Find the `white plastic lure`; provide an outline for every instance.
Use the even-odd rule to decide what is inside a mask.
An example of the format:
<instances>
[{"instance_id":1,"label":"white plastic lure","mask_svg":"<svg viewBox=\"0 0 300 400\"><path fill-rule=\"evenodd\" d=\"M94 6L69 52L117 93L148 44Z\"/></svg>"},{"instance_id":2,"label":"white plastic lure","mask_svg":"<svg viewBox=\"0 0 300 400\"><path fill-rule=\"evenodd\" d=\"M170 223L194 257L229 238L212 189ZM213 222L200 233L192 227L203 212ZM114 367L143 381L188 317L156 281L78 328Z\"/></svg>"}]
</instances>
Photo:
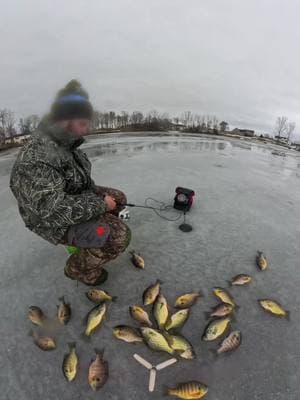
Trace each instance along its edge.
<instances>
[{"instance_id":1,"label":"white plastic lure","mask_svg":"<svg viewBox=\"0 0 300 400\"><path fill-rule=\"evenodd\" d=\"M156 377L157 371L161 370L177 362L177 358L172 358L161 363L155 366L154 366L143 358L137 354L134 354L133 357L142 365L149 370L150 370L149 381L149 392L153 392L155 388Z\"/></svg>"}]
</instances>

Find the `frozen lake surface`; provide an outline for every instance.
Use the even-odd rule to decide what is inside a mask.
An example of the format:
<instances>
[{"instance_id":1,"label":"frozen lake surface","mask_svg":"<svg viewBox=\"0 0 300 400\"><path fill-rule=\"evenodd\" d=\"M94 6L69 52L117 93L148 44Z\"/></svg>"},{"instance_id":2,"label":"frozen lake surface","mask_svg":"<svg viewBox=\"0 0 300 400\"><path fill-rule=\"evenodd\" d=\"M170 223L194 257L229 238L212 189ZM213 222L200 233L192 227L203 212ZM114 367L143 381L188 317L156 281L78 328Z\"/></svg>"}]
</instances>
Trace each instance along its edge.
<instances>
[{"instance_id":1,"label":"frozen lake surface","mask_svg":"<svg viewBox=\"0 0 300 400\"><path fill-rule=\"evenodd\" d=\"M92 306L84 294L87 288L64 277L63 268L68 254L62 246L55 247L39 238L26 229L18 213L16 203L8 187L10 171L16 152L8 152L0 156L0 265L1 271L0 290L1 296L0 353L0 397L4 400L89 400L93 399L118 400L163 399L163 385L172 386L187 380L199 380L210 387L206 400L298 400L300 396L299 350L300 346L300 206L300 153L288 150L285 157L271 154L274 148L245 141L189 135L147 134L139 133L89 137L83 147L93 162L93 177L98 184L119 188L126 193L130 203L143 204L147 196L172 205L176 185L195 189L197 201L187 216L187 222L193 225L193 231L185 234L178 229L179 222L168 222L155 215L152 211L140 208L132 209L129 224L134 234L130 248L141 252L146 262L145 271L138 270L131 266L128 251L108 266L109 278L102 287L118 297L117 302L109 305L108 319L87 345L79 337L83 330L82 319ZM153 395L147 392L148 374L132 357L136 351L154 364L169 358L168 355L153 352L144 345L130 345L112 338L112 327L118 324L134 325L128 314L128 306L141 303L142 291L159 277L163 281L162 290L171 305L177 296L186 292L202 290L205 296L192 309L191 316L181 332L193 343L198 359L190 361L181 360L173 366L158 373L157 387ZM211 291L213 286L227 286L226 280L241 272L254 276L250 287L233 288L231 292L240 307L232 327L242 330L243 342L237 352L214 361L208 349L216 348L217 343L207 344L200 340L206 323L203 313L217 303ZM31 326L27 318L28 305L41 306L50 317L55 315L58 298L63 295L72 304L73 317L68 326L56 331L58 347L54 352L45 353L38 349L27 334ZM105 358L109 361L110 379L100 392L94 394L87 383L87 368L95 348L105 348ZM75 383L67 383L61 372L62 357L68 351L67 342L76 341L81 366ZM277 319L263 312L257 304L257 298L275 298L291 312L291 320ZM256 250L263 250L269 258L270 268L265 272L258 271L254 263Z\"/></svg>"}]
</instances>

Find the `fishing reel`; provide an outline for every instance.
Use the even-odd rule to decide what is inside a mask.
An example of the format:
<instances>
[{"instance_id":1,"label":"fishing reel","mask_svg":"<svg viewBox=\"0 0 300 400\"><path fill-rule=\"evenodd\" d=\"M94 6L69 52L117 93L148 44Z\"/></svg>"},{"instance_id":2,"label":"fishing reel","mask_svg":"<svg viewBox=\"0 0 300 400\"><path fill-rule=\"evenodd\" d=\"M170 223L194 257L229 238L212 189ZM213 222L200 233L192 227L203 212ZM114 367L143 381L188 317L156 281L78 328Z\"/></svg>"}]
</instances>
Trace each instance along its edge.
<instances>
[{"instance_id":1,"label":"fishing reel","mask_svg":"<svg viewBox=\"0 0 300 400\"><path fill-rule=\"evenodd\" d=\"M122 220L129 220L130 218L130 213L128 208L126 207L125 207L119 212L118 217Z\"/></svg>"}]
</instances>

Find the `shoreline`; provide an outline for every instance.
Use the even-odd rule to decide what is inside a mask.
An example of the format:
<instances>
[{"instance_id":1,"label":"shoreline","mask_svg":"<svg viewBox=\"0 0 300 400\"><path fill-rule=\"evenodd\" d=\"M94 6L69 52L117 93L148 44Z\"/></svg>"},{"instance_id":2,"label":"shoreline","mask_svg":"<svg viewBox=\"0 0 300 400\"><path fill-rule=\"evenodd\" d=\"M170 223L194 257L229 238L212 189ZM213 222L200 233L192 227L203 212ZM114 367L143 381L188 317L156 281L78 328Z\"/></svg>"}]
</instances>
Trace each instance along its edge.
<instances>
[{"instance_id":1,"label":"shoreline","mask_svg":"<svg viewBox=\"0 0 300 400\"><path fill-rule=\"evenodd\" d=\"M164 135L171 135L184 137L186 135L191 135L194 137L204 137L209 138L213 140L225 138L230 139L234 139L248 142L249 143L259 144L274 145L286 150L293 150L299 153L300 149L298 149L272 139L256 137L250 137L239 135L234 135L230 133L214 134L203 132L204 133L186 132L171 130L163 131L165 130L159 131L131 130L112 130L110 129L101 131L89 133L86 137L96 137L101 135L128 134L143 134L143 136ZM0 148L0 155L5 155L11 153L13 149L17 150L25 144L23 143L17 143L10 145L6 145Z\"/></svg>"}]
</instances>

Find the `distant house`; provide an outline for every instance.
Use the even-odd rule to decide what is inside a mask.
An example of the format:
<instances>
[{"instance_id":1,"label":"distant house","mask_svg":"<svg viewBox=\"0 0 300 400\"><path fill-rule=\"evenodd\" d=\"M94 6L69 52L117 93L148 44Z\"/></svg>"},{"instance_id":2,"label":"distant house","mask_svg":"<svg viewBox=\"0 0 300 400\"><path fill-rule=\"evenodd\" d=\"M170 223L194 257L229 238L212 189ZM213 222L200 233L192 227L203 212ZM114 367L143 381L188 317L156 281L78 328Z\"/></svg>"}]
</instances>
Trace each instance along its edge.
<instances>
[{"instance_id":1,"label":"distant house","mask_svg":"<svg viewBox=\"0 0 300 400\"><path fill-rule=\"evenodd\" d=\"M237 135L249 137L253 137L255 136L255 132L254 130L244 129L234 128L236 129L233 129L230 133L234 135Z\"/></svg>"},{"instance_id":2,"label":"distant house","mask_svg":"<svg viewBox=\"0 0 300 400\"><path fill-rule=\"evenodd\" d=\"M282 143L287 144L289 143L289 139L286 137L279 136L275 136L275 138L276 140L281 142Z\"/></svg>"},{"instance_id":3,"label":"distant house","mask_svg":"<svg viewBox=\"0 0 300 400\"><path fill-rule=\"evenodd\" d=\"M267 133L264 133L260 136L267 139L270 139L271 137L271 135Z\"/></svg>"},{"instance_id":4,"label":"distant house","mask_svg":"<svg viewBox=\"0 0 300 400\"><path fill-rule=\"evenodd\" d=\"M293 148L299 151L300 151L300 142L296 141L298 142L294 142L292 145Z\"/></svg>"},{"instance_id":5,"label":"distant house","mask_svg":"<svg viewBox=\"0 0 300 400\"><path fill-rule=\"evenodd\" d=\"M178 122L179 123L176 123L170 122L170 129L176 131L180 131L186 128L187 127L183 124Z\"/></svg>"},{"instance_id":6,"label":"distant house","mask_svg":"<svg viewBox=\"0 0 300 400\"><path fill-rule=\"evenodd\" d=\"M25 143L29 139L31 135L29 134L21 134L19 135L14 135L10 137L6 137L5 142L7 144L13 143L17 144L21 144Z\"/></svg>"}]
</instances>

